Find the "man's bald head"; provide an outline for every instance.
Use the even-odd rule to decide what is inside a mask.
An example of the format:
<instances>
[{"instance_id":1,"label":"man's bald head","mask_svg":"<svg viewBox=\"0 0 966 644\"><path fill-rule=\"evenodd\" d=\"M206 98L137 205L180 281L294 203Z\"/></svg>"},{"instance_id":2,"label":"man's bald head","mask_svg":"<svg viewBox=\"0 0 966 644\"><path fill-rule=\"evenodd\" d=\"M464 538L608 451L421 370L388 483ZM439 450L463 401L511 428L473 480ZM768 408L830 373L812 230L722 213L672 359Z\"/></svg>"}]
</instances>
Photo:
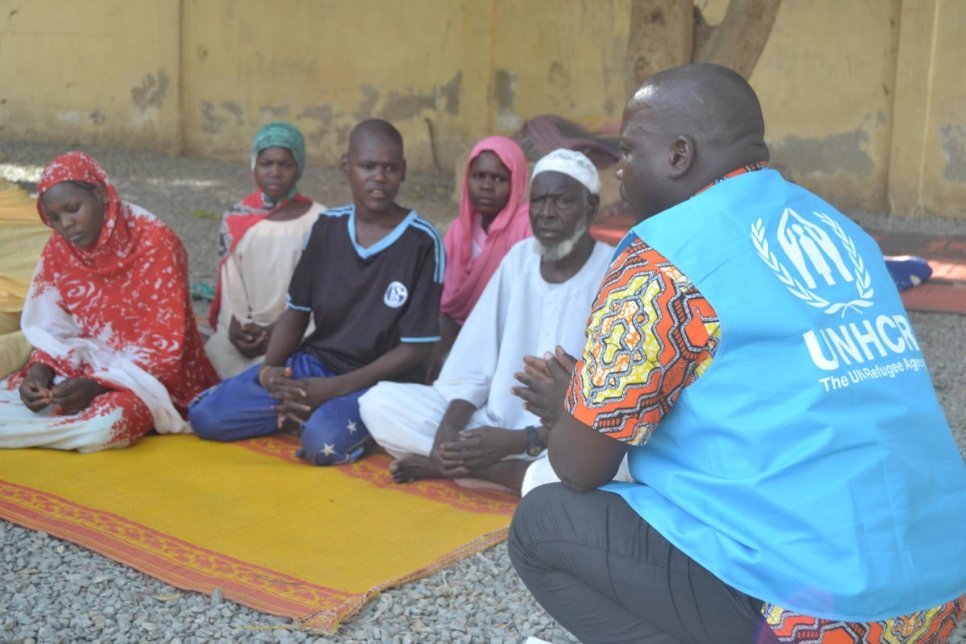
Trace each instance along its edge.
<instances>
[{"instance_id":1,"label":"man's bald head","mask_svg":"<svg viewBox=\"0 0 966 644\"><path fill-rule=\"evenodd\" d=\"M386 141L398 146L400 153L402 153L403 147L403 140L401 135L397 128L387 121L380 119L368 119L357 124L351 131L349 137L349 148L350 152L359 145L360 141L369 138Z\"/></svg>"},{"instance_id":2,"label":"man's bald head","mask_svg":"<svg viewBox=\"0 0 966 644\"><path fill-rule=\"evenodd\" d=\"M750 85L737 73L723 66L706 63L698 63L662 71L650 77L631 98L625 109L622 128L622 145L628 148L621 170L623 190L634 215L640 220L683 201L705 186L729 172L744 165L768 160L769 156L764 139L764 123L759 101ZM645 185L631 185L635 180Z\"/></svg>"},{"instance_id":3,"label":"man's bald head","mask_svg":"<svg viewBox=\"0 0 966 644\"><path fill-rule=\"evenodd\" d=\"M708 63L696 63L659 72L650 77L633 96L626 107L629 112L644 108L661 113L667 124L683 134L687 134L708 145L725 148L743 140L764 145L764 123L760 104L754 91L744 78L730 68Z\"/></svg>"}]
</instances>

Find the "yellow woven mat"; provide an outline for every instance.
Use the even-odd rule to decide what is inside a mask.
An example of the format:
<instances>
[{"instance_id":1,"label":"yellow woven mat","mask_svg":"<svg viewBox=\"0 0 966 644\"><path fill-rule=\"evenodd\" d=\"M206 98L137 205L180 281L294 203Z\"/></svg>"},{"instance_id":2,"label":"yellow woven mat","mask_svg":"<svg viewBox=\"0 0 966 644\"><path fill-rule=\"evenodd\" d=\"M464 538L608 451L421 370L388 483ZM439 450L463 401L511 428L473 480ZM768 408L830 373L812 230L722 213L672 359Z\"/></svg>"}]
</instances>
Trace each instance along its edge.
<instances>
[{"instance_id":1,"label":"yellow woven mat","mask_svg":"<svg viewBox=\"0 0 966 644\"><path fill-rule=\"evenodd\" d=\"M370 597L391 586L427 575L459 559L485 549L503 540L517 499L497 492L467 490L443 481L394 484L387 471L388 456L371 455L350 466L311 467L294 458L295 439L272 437L228 444L201 441L193 436L149 436L133 447L84 455L53 450L0 450L0 517L77 543L180 588L208 593L220 587L225 597L259 610L295 618L307 627L333 631L343 619L355 613Z\"/></svg>"}]
</instances>

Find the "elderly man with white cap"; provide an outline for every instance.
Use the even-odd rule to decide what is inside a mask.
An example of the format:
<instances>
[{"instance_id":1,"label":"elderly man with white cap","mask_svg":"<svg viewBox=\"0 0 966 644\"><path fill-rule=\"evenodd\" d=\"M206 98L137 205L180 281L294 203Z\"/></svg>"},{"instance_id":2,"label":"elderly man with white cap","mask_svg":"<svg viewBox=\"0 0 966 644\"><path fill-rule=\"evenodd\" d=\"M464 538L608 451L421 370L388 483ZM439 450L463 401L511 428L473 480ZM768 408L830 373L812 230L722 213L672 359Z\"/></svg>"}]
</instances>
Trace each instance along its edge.
<instances>
[{"instance_id":1,"label":"elderly man with white cap","mask_svg":"<svg viewBox=\"0 0 966 644\"><path fill-rule=\"evenodd\" d=\"M511 390L517 383L513 374L523 370L524 355L540 356L559 347L576 354L583 345L588 316L600 282L607 269L613 249L590 238L589 225L598 209L600 182L596 168L584 154L561 148L540 159L533 169L530 194L530 221L534 236L517 243L503 259L468 318L433 386L384 382L370 389L360 400L361 415L373 438L395 459L389 468L399 484L425 478L446 478L488 482L523 493L537 483L545 483L551 468L542 468L535 482L527 467L546 458L547 431Z\"/></svg>"}]
</instances>

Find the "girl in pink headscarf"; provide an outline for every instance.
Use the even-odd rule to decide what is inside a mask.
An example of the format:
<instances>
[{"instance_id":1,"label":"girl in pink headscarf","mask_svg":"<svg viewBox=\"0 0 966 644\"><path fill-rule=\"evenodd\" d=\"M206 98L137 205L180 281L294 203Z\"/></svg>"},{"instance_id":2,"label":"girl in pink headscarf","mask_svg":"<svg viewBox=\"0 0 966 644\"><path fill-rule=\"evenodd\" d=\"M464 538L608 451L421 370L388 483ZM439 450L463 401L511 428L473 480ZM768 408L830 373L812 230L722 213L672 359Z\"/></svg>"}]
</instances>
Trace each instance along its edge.
<instances>
[{"instance_id":1,"label":"girl in pink headscarf","mask_svg":"<svg viewBox=\"0 0 966 644\"><path fill-rule=\"evenodd\" d=\"M492 275L505 255L515 243L531 234L529 218L528 167L524 152L516 142L504 136L490 136L478 142L469 155L462 185L459 214L445 233L446 265L441 304L441 323L442 341L437 344L429 380L434 378L459 331Z\"/></svg>"}]
</instances>

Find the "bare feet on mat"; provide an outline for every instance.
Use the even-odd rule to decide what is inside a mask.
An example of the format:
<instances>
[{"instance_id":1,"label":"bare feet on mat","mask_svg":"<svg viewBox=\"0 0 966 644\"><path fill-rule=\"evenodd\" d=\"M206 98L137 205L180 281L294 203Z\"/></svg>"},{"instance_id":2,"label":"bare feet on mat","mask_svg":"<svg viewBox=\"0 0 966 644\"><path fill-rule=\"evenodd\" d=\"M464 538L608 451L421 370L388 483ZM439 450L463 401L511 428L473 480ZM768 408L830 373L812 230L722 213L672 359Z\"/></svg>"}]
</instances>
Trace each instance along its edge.
<instances>
[{"instance_id":1,"label":"bare feet on mat","mask_svg":"<svg viewBox=\"0 0 966 644\"><path fill-rule=\"evenodd\" d=\"M393 461L388 468L396 483L407 483L422 479L454 479L457 484L467 489L494 490L519 494L524 474L530 462L516 459L501 461L489 466L471 471L466 467L447 470L428 457L416 455L410 455Z\"/></svg>"},{"instance_id":2,"label":"bare feet on mat","mask_svg":"<svg viewBox=\"0 0 966 644\"><path fill-rule=\"evenodd\" d=\"M421 479L432 478L453 478L457 476L465 476L469 471L465 468L454 468L454 470L446 470L441 466L428 457L419 455L409 455L393 461L388 468L396 483L406 483Z\"/></svg>"}]
</instances>

